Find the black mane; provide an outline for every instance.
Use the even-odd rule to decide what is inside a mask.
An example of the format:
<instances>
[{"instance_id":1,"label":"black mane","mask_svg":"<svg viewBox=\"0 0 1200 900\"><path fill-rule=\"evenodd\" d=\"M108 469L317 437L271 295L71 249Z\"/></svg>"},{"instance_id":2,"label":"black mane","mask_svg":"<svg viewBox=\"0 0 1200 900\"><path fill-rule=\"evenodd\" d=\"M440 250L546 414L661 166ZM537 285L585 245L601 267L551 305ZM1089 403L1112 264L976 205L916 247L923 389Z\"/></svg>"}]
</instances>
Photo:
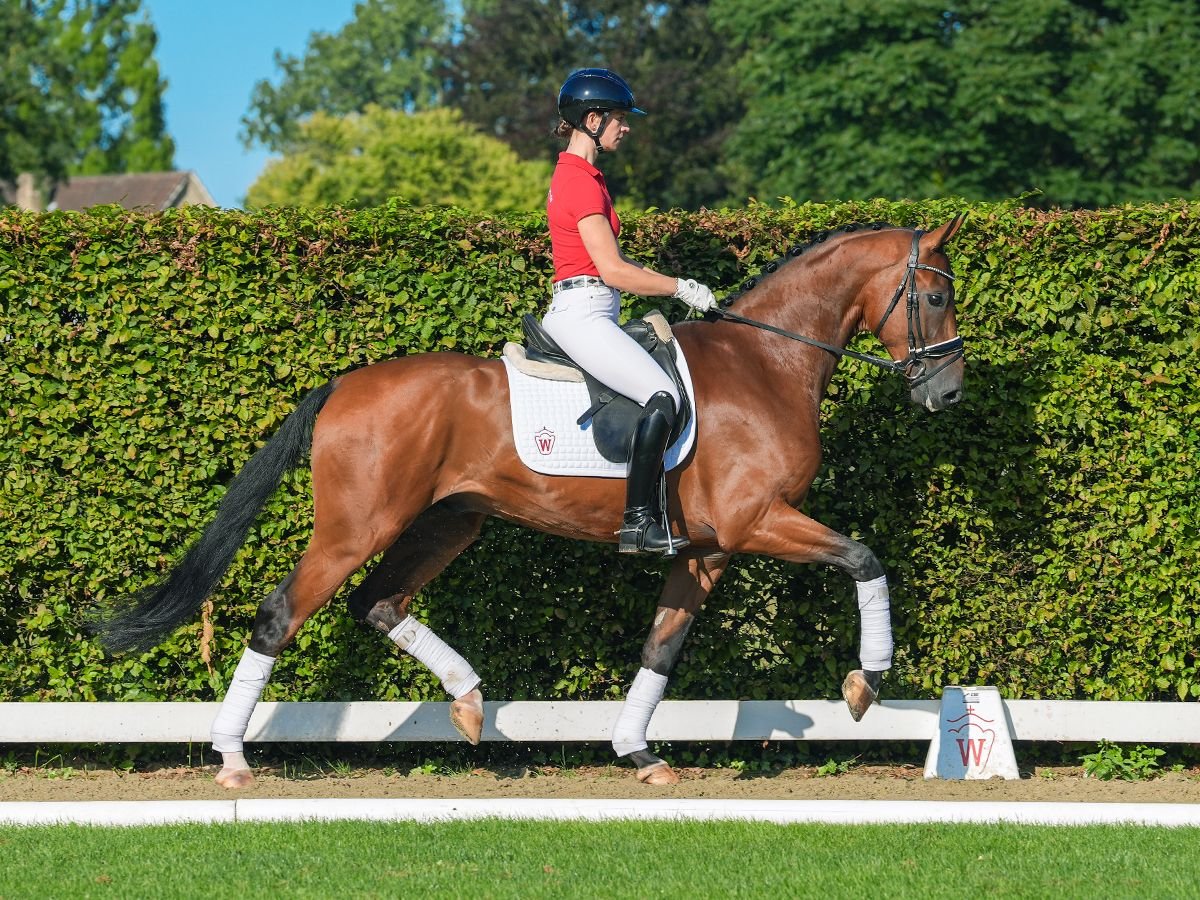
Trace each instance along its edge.
<instances>
[{"instance_id":1,"label":"black mane","mask_svg":"<svg viewBox=\"0 0 1200 900\"><path fill-rule=\"evenodd\" d=\"M764 265L758 276L752 276L745 280L739 288L725 297L719 304L723 309L728 307L759 284L763 278L770 276L783 266L797 258L813 247L824 243L831 237L846 234L865 229L875 231L899 227L886 222L878 221L869 223L849 223L834 229L829 229L816 233L805 243L788 248L784 256Z\"/></svg>"}]
</instances>

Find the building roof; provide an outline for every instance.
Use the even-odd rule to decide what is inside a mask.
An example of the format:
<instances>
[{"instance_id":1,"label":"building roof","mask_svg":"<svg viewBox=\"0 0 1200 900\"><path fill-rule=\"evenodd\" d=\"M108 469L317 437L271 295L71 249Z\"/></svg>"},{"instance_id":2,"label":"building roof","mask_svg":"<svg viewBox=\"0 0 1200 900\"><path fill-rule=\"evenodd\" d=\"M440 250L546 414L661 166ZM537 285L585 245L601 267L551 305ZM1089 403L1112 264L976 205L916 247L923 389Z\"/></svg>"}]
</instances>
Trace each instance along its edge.
<instances>
[{"instance_id":1,"label":"building roof","mask_svg":"<svg viewBox=\"0 0 1200 900\"><path fill-rule=\"evenodd\" d=\"M47 200L46 209L51 210L82 210L95 205L117 204L127 209L159 211L189 203L216 206L215 202L193 171L171 171L163 172L118 174L87 176L73 176L55 186ZM16 203L15 193L3 185L3 202Z\"/></svg>"}]
</instances>

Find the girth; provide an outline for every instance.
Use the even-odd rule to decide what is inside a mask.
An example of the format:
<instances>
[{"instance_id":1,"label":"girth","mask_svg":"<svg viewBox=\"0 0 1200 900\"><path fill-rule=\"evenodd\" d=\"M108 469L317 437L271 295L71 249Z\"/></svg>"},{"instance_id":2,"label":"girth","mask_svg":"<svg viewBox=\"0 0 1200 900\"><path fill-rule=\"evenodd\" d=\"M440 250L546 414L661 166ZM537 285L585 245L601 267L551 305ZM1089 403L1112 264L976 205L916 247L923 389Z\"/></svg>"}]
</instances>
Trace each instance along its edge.
<instances>
[{"instance_id":1,"label":"girth","mask_svg":"<svg viewBox=\"0 0 1200 900\"><path fill-rule=\"evenodd\" d=\"M599 453L607 460L619 463L628 462L632 435L642 410L639 404L600 382L570 359L543 328L534 315L526 314L522 319L526 356L530 360L569 367L581 373L589 391L590 405L578 418L577 424L586 428L590 419L593 439ZM662 340L652 324L644 319L635 319L622 326L622 330L637 342L667 374L677 387L682 403L668 444L673 444L683 432L692 417L691 403L676 364L676 345L674 339ZM646 316L656 316L666 322L659 311L653 311Z\"/></svg>"}]
</instances>

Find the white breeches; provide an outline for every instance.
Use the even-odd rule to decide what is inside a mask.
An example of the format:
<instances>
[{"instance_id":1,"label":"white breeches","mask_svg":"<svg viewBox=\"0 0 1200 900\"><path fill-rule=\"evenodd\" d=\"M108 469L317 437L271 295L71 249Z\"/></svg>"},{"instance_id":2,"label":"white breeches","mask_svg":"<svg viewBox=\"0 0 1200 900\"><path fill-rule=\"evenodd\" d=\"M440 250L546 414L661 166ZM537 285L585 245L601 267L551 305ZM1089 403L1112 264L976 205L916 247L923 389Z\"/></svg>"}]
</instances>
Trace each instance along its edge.
<instances>
[{"instance_id":1,"label":"white breeches","mask_svg":"<svg viewBox=\"0 0 1200 900\"><path fill-rule=\"evenodd\" d=\"M542 322L544 328L565 352L583 369L605 385L644 406L653 394L664 391L673 398L677 411L680 406L679 393L672 380L636 342L621 330L618 324L620 306L619 291L602 285L565 290L553 296L549 309Z\"/></svg>"}]
</instances>

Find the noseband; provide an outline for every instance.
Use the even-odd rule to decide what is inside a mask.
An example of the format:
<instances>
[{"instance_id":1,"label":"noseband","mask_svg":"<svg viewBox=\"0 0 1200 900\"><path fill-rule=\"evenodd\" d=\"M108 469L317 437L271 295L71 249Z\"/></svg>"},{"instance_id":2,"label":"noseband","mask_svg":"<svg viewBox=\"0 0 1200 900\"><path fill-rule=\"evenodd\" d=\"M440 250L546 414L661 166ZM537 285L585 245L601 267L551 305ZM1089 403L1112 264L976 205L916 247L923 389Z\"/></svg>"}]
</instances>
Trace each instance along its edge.
<instances>
[{"instance_id":1,"label":"noseband","mask_svg":"<svg viewBox=\"0 0 1200 900\"><path fill-rule=\"evenodd\" d=\"M927 382L945 368L964 356L964 346L961 335L929 346L925 342L920 316L919 296L916 283L916 271L921 270L932 271L953 282L956 277L947 271L919 262L919 239L925 232L915 229L905 273L879 323L872 332L877 338L902 296L907 295L908 355L902 360L898 361L861 353L798 334L761 322L747 318L723 308L713 310L721 317L772 332L825 350L839 357L848 357L868 363L903 376L911 390ZM946 360L931 371L926 371L926 359Z\"/></svg>"}]
</instances>

